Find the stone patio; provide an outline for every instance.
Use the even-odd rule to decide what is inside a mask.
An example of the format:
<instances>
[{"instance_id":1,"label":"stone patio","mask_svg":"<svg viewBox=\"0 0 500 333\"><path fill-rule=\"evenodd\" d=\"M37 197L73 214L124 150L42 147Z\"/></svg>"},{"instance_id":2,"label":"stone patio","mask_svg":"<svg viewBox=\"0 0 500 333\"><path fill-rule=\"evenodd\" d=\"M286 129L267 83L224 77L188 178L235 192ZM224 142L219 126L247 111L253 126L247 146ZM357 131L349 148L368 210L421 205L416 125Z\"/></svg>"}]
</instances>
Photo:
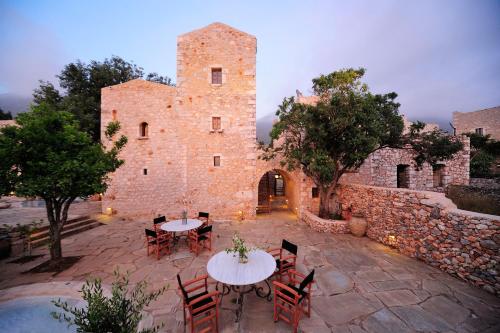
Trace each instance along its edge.
<instances>
[{"instance_id":1,"label":"stone patio","mask_svg":"<svg viewBox=\"0 0 500 333\"><path fill-rule=\"evenodd\" d=\"M154 289L169 284L168 291L148 310L156 322L164 322L164 332L183 332L181 301L177 291L176 273L180 273L184 280L206 273L206 264L211 255L230 246L233 233L237 231L249 243L264 249L279 246L283 237L299 245L298 270L304 272L316 269L316 283L312 300L313 310L311 318L302 318L300 327L303 332L382 332L500 332L500 300L482 290L470 286L440 271L414 259L398 254L395 250L365 238L356 238L350 235L334 235L316 232L287 212L276 212L270 215L261 215L256 222L215 222L214 249L212 253L206 251L196 257L187 250L187 246L181 241L173 255L163 257L158 261L152 256L146 257L143 235L145 226L149 226L149 222L120 220L63 240L63 252L65 256L80 255L84 256L76 265L54 277L49 274L19 274L42 262L46 258L22 265L0 262L0 289L31 283L66 281L79 282L90 276L99 276L107 283L111 283L113 270L118 266L122 271L129 270L132 283L146 278ZM291 328L282 322L274 323L272 317L272 304L251 294L246 295L241 323L234 323L234 313L228 309L235 307L232 302L233 294L224 297L220 317L220 332L290 332ZM5 298L9 291L0 290L0 299ZM47 249L37 249L41 253L46 253Z\"/></svg>"}]
</instances>

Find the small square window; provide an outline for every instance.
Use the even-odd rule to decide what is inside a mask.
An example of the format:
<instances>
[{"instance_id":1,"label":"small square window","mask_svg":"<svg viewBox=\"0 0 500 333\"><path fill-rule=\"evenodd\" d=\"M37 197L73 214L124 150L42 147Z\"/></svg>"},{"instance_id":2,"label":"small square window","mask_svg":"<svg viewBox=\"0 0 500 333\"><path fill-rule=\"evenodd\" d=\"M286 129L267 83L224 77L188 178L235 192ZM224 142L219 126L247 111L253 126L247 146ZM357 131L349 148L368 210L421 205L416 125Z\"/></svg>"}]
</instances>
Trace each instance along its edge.
<instances>
[{"instance_id":1,"label":"small square window","mask_svg":"<svg viewBox=\"0 0 500 333\"><path fill-rule=\"evenodd\" d=\"M221 117L212 117L212 130L217 131L221 130Z\"/></svg>"},{"instance_id":2,"label":"small square window","mask_svg":"<svg viewBox=\"0 0 500 333\"><path fill-rule=\"evenodd\" d=\"M222 68L212 68L211 77L212 84L222 84Z\"/></svg>"},{"instance_id":3,"label":"small square window","mask_svg":"<svg viewBox=\"0 0 500 333\"><path fill-rule=\"evenodd\" d=\"M475 134L482 135L480 136L484 135L484 133L483 128L476 128L475 130Z\"/></svg>"},{"instance_id":4,"label":"small square window","mask_svg":"<svg viewBox=\"0 0 500 333\"><path fill-rule=\"evenodd\" d=\"M312 198L318 198L319 196L319 189L317 187L313 187L312 190Z\"/></svg>"},{"instance_id":5,"label":"small square window","mask_svg":"<svg viewBox=\"0 0 500 333\"><path fill-rule=\"evenodd\" d=\"M143 175L147 175L148 173L148 169L143 169Z\"/></svg>"},{"instance_id":6,"label":"small square window","mask_svg":"<svg viewBox=\"0 0 500 333\"><path fill-rule=\"evenodd\" d=\"M221 159L221 157L219 156L214 156L214 167L220 167Z\"/></svg>"}]
</instances>

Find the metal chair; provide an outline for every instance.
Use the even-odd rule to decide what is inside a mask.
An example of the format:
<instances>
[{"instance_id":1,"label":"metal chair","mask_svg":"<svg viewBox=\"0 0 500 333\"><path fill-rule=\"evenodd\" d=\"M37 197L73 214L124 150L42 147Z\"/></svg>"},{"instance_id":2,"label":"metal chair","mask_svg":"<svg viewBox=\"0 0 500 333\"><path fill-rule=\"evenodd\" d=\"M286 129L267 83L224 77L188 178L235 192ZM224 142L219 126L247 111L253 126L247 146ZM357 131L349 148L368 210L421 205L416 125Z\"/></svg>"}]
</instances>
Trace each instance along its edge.
<instances>
[{"instance_id":1,"label":"metal chair","mask_svg":"<svg viewBox=\"0 0 500 333\"><path fill-rule=\"evenodd\" d=\"M195 329L201 326L203 328L203 332L218 332L218 306L220 293L218 291L210 292L208 290L208 275L204 275L186 282L182 283L179 273L177 275L177 279L180 291L181 291L183 302L183 311L184 325L186 325L188 320L191 324L191 332L195 332ZM186 316L186 308L188 311L189 317Z\"/></svg>"},{"instance_id":2,"label":"metal chair","mask_svg":"<svg viewBox=\"0 0 500 333\"><path fill-rule=\"evenodd\" d=\"M281 281L284 274L290 269L295 269L296 265L296 260L298 251L298 247L294 244L284 239L283 238L281 248L277 248L268 250L269 254L273 255L276 261L276 265L277 269L274 275L276 275L279 281Z\"/></svg>"},{"instance_id":3,"label":"metal chair","mask_svg":"<svg viewBox=\"0 0 500 333\"><path fill-rule=\"evenodd\" d=\"M314 282L314 269L306 276L291 269L288 272L290 276L290 283L286 285L278 281L273 281L274 289L274 321L276 322L280 319L292 325L295 333L297 332L302 313L305 313L309 318L311 313L311 293L312 285Z\"/></svg>"}]
</instances>

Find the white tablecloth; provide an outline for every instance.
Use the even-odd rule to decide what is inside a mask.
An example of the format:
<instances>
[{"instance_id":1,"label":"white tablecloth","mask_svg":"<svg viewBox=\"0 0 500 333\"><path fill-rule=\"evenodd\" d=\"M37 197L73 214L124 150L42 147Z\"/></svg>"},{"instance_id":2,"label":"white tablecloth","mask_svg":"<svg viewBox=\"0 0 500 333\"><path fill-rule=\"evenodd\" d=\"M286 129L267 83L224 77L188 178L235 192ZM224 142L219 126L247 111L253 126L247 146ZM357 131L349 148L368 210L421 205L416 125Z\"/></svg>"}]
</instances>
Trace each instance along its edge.
<instances>
[{"instance_id":1,"label":"white tablecloth","mask_svg":"<svg viewBox=\"0 0 500 333\"><path fill-rule=\"evenodd\" d=\"M202 225L202 221L201 221L197 219L187 219L187 224L182 224L182 220L176 220L170 221L161 225L161 229L168 232L180 232L187 231L198 228Z\"/></svg>"},{"instance_id":2,"label":"white tablecloth","mask_svg":"<svg viewBox=\"0 0 500 333\"><path fill-rule=\"evenodd\" d=\"M248 262L244 264L237 262L239 261L238 254L228 253L223 251L216 254L207 262L207 272L213 279L222 283L230 285L250 285L263 281L272 275L276 268L276 262L273 256L262 250L254 250L248 253Z\"/></svg>"}]
</instances>

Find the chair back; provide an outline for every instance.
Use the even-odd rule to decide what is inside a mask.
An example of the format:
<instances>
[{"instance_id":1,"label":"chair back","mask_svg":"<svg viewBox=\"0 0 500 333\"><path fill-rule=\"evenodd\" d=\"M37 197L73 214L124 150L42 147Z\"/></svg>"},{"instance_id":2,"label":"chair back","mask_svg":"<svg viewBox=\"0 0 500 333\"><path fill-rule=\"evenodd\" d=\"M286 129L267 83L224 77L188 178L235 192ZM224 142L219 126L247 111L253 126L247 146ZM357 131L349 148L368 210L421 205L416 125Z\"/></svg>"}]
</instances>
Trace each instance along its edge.
<instances>
[{"instance_id":1,"label":"chair back","mask_svg":"<svg viewBox=\"0 0 500 333\"><path fill-rule=\"evenodd\" d=\"M299 287L299 292L302 292L307 286L309 284L313 281L314 277L314 274L315 270L313 269L304 279L300 284Z\"/></svg>"},{"instance_id":2,"label":"chair back","mask_svg":"<svg viewBox=\"0 0 500 333\"><path fill-rule=\"evenodd\" d=\"M154 226L155 225L161 223L162 223L166 222L166 217L164 216L160 216L158 217L153 219Z\"/></svg>"},{"instance_id":3,"label":"chair back","mask_svg":"<svg viewBox=\"0 0 500 333\"><path fill-rule=\"evenodd\" d=\"M187 302L188 296L188 295L183 285L179 274L177 274L177 280L185 301Z\"/></svg>"},{"instance_id":4,"label":"chair back","mask_svg":"<svg viewBox=\"0 0 500 333\"><path fill-rule=\"evenodd\" d=\"M206 226L205 226L198 229L197 232L198 235L201 235L212 231L212 226L210 225Z\"/></svg>"},{"instance_id":5,"label":"chair back","mask_svg":"<svg viewBox=\"0 0 500 333\"><path fill-rule=\"evenodd\" d=\"M209 216L209 213L205 212L199 212L198 217L201 218L207 218L208 220Z\"/></svg>"},{"instance_id":6,"label":"chair back","mask_svg":"<svg viewBox=\"0 0 500 333\"><path fill-rule=\"evenodd\" d=\"M281 247L291 253L295 255L297 255L298 249L297 245L296 245L292 243L287 241L288 240L283 239Z\"/></svg>"},{"instance_id":7,"label":"chair back","mask_svg":"<svg viewBox=\"0 0 500 333\"><path fill-rule=\"evenodd\" d=\"M155 238L157 237L157 233L154 231L149 229L145 229L145 232L146 236L152 237Z\"/></svg>"}]
</instances>

